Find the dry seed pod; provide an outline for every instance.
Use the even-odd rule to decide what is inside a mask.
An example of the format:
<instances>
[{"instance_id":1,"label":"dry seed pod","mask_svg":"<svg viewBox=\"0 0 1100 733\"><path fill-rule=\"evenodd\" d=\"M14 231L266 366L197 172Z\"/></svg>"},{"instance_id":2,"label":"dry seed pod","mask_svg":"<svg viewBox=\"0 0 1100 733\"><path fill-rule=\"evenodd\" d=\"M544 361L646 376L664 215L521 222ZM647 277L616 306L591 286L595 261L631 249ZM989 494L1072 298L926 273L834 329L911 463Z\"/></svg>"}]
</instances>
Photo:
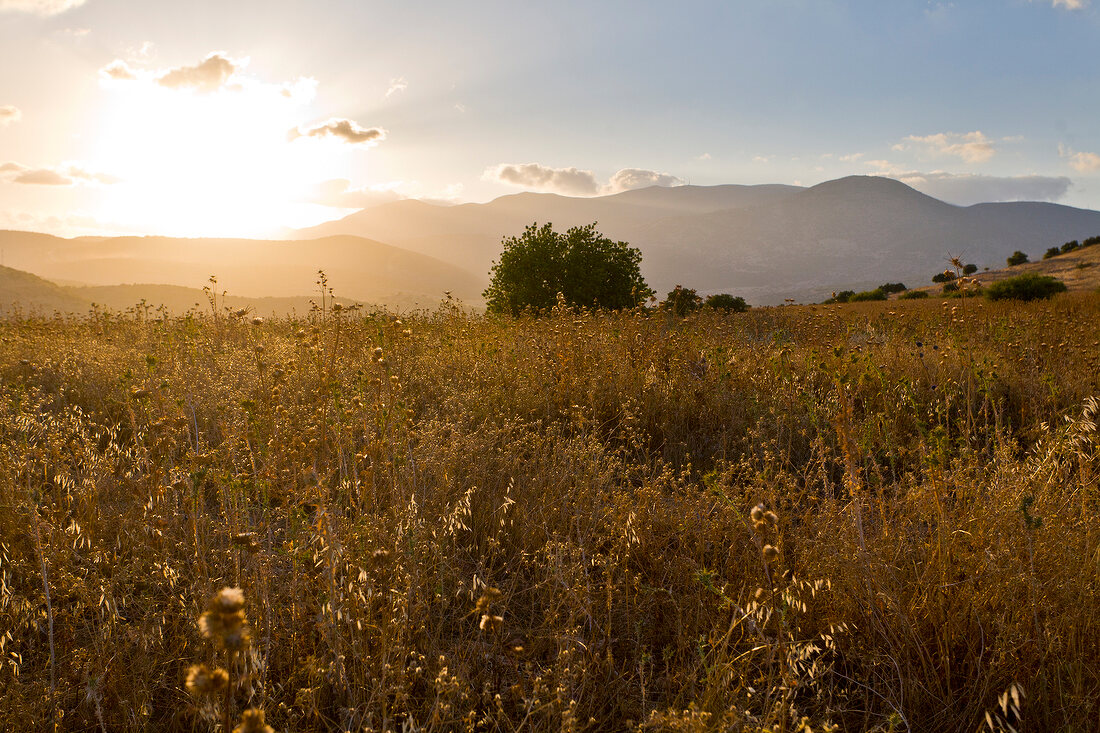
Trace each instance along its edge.
<instances>
[{"instance_id":1,"label":"dry seed pod","mask_svg":"<svg viewBox=\"0 0 1100 733\"><path fill-rule=\"evenodd\" d=\"M780 554L778 549L769 544L764 546L762 553L764 560L769 563L775 562L779 557Z\"/></svg>"},{"instance_id":2,"label":"dry seed pod","mask_svg":"<svg viewBox=\"0 0 1100 733\"><path fill-rule=\"evenodd\" d=\"M495 633L501 629L503 622L503 617L489 614L486 614L482 616L479 625L480 629L489 633Z\"/></svg>"},{"instance_id":3,"label":"dry seed pod","mask_svg":"<svg viewBox=\"0 0 1100 733\"><path fill-rule=\"evenodd\" d=\"M764 508L763 504L759 504L754 506L750 513L750 517L754 523L759 523L763 520L764 516Z\"/></svg>"},{"instance_id":4,"label":"dry seed pod","mask_svg":"<svg viewBox=\"0 0 1100 733\"><path fill-rule=\"evenodd\" d=\"M242 715L241 723L233 729L233 733L276 733L272 727L265 724L265 716L263 710L254 708L245 711Z\"/></svg>"},{"instance_id":5,"label":"dry seed pod","mask_svg":"<svg viewBox=\"0 0 1100 733\"><path fill-rule=\"evenodd\" d=\"M185 684L189 692L196 697L215 694L224 689L228 682L228 674L225 669L217 668L211 670L205 665L193 665L188 670Z\"/></svg>"}]
</instances>

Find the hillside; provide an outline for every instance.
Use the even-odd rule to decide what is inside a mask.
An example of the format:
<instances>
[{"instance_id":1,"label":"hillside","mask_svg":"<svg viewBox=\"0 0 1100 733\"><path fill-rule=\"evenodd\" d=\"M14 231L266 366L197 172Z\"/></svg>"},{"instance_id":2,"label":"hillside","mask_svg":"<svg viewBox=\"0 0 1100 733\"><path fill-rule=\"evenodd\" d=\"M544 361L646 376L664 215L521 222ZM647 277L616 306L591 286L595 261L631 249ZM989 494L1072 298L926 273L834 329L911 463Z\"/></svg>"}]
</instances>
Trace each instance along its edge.
<instances>
[{"instance_id":1,"label":"hillside","mask_svg":"<svg viewBox=\"0 0 1100 733\"><path fill-rule=\"evenodd\" d=\"M959 207L931 198L898 181L880 177L851 176L804 189L790 186L653 187L604 197L579 198L527 193L501 197L488 203L441 207L418 201L403 201L380 205L296 234L300 237L349 234L379 239L462 267L475 274L487 273L505 235L518 234L527 223L551 221L558 229L599 221L599 231L614 239L628 241L643 252L643 275L660 294L681 283L705 292L733 291L758 304L782 302L785 297L817 301L833 290L870 288L884 281L922 280L942 266L947 254L958 254L983 266L998 264L1015 249L1034 252L1047 244L1100 233L1100 212L1046 203L1001 203Z\"/></svg>"},{"instance_id":2,"label":"hillside","mask_svg":"<svg viewBox=\"0 0 1100 733\"><path fill-rule=\"evenodd\" d=\"M235 239L181 239L162 237L129 237L68 239L26 232L0 231L0 240L8 265L46 278L89 285L117 285L129 283L152 283L202 288L212 274L218 277L218 288L245 297L295 297L314 293L318 270L324 270L336 294L363 302L432 306L448 290L466 301L477 302L482 286L479 278L453 265L420 254L356 236L336 236L306 241L278 241Z\"/></svg>"},{"instance_id":3,"label":"hillside","mask_svg":"<svg viewBox=\"0 0 1100 733\"><path fill-rule=\"evenodd\" d=\"M976 272L971 276L983 285L1025 273L1053 276L1064 283L1069 291L1100 291L1100 246L1092 246L1079 249L1047 259L1043 259L1015 266ZM923 290L933 295L942 293L942 284L925 285L929 278L924 278L918 285L916 282L908 283L913 289Z\"/></svg>"},{"instance_id":4,"label":"hillside","mask_svg":"<svg viewBox=\"0 0 1100 733\"><path fill-rule=\"evenodd\" d=\"M8 315L14 312L50 314L54 312L69 313L85 312L89 306L88 302L67 289L32 274L4 266L0 266L0 314Z\"/></svg>"}]
</instances>

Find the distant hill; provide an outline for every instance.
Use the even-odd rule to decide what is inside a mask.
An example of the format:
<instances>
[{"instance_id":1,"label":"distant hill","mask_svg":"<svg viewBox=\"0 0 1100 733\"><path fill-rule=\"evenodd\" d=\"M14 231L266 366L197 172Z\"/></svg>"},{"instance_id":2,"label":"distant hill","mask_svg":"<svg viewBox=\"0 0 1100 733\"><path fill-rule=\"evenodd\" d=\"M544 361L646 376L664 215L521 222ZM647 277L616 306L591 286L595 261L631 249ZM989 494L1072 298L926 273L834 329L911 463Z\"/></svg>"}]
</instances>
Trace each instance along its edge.
<instances>
[{"instance_id":1,"label":"distant hill","mask_svg":"<svg viewBox=\"0 0 1100 733\"><path fill-rule=\"evenodd\" d=\"M0 246L4 251L6 264L45 278L91 285L120 285L130 283L156 283L202 289L212 274L218 276L217 288L245 297L306 296L316 292L317 271L324 269L336 294L357 301L409 307L433 307L447 290L467 302L477 303L483 286L480 278L460 268L424 255L356 236L336 236L306 241L279 241L232 239L179 239L162 237L62 238L27 232L0 231ZM163 297L176 297L165 290Z\"/></svg>"},{"instance_id":2,"label":"distant hill","mask_svg":"<svg viewBox=\"0 0 1100 733\"><path fill-rule=\"evenodd\" d=\"M5 266L0 266L0 314L9 315L15 312L49 314L54 312L69 313L80 313L88 311L89 303L66 289L35 275Z\"/></svg>"},{"instance_id":3,"label":"distant hill","mask_svg":"<svg viewBox=\"0 0 1100 733\"><path fill-rule=\"evenodd\" d=\"M653 187L603 197L573 198L549 194L521 193L485 203L443 207L411 200L381 204L319 226L297 232L296 237L353 234L377 239L460 266L486 281L491 262L499 255L502 236L519 234L527 224L551 222L559 229L598 221L601 233L640 248L643 254L642 270L648 282L662 295L678 283L706 292L734 292L757 304L776 303L787 297L817 302L834 290L870 288L887 281L920 281L944 266L949 253L984 266L996 266L1017 248L1038 256L1047 246L1100 233L1100 212L1046 203L1001 203L959 207L931 198L894 179L854 175L812 187L775 186Z\"/></svg>"}]
</instances>

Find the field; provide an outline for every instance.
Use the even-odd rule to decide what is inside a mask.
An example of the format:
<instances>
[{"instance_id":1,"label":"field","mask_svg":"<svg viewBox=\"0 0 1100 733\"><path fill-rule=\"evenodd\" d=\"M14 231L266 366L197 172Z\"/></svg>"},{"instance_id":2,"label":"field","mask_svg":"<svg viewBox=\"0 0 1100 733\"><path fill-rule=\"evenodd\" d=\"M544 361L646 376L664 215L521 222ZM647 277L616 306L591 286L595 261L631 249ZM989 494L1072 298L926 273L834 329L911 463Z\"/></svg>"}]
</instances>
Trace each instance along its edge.
<instances>
[{"instance_id":1,"label":"field","mask_svg":"<svg viewBox=\"0 0 1100 733\"><path fill-rule=\"evenodd\" d=\"M736 315L555 312L544 318L497 319L464 313L456 304L401 318L327 306L304 318L265 320L222 312L177 318L102 314L74 320L11 317L0 324L0 730L214 730L254 706L276 730L634 730L863 731L1088 730L1100 719L1100 293L1080 292L1028 304L962 299L769 308ZM223 587L242 588L251 642L232 656L203 637L196 621ZM227 666L233 679L228 695L194 697L183 682L195 664Z\"/></svg>"}]
</instances>

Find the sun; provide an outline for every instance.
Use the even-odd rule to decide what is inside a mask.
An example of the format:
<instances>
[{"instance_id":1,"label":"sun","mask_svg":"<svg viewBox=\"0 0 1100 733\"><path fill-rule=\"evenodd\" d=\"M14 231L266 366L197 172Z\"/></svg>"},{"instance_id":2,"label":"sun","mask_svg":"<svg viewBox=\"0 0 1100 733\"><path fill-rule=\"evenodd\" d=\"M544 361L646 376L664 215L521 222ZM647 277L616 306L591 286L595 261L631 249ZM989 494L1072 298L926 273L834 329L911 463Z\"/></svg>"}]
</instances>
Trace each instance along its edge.
<instances>
[{"instance_id":1,"label":"sun","mask_svg":"<svg viewBox=\"0 0 1100 733\"><path fill-rule=\"evenodd\" d=\"M163 88L152 82L117 85L95 148L94 158L123 181L109 190L101 214L105 220L123 223L129 228L180 236L274 236L287 226L303 226L333 214L308 203L308 192L316 182L336 178L352 178L352 166L362 159L325 140L293 139L287 134L302 122L302 104L293 95L270 85L236 85L204 93Z\"/></svg>"}]
</instances>

